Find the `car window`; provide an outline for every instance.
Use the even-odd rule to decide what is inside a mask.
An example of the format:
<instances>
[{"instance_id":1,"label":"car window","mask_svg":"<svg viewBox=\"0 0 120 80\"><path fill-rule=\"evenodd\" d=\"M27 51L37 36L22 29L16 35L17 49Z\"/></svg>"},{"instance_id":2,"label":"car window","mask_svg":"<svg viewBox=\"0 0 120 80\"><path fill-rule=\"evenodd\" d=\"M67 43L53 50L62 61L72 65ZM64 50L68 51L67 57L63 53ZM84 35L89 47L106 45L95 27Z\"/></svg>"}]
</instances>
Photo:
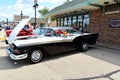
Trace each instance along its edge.
<instances>
[{"instance_id":1,"label":"car window","mask_svg":"<svg viewBox=\"0 0 120 80\"><path fill-rule=\"evenodd\" d=\"M40 30L39 28L39 35L40 35L44 34L45 30L46 29L41 28Z\"/></svg>"},{"instance_id":2,"label":"car window","mask_svg":"<svg viewBox=\"0 0 120 80\"><path fill-rule=\"evenodd\" d=\"M56 29L58 30L55 30L57 36L63 36L64 34L64 32L60 29Z\"/></svg>"},{"instance_id":3,"label":"car window","mask_svg":"<svg viewBox=\"0 0 120 80\"><path fill-rule=\"evenodd\" d=\"M44 33L45 36L57 36L57 35L53 29L46 29Z\"/></svg>"},{"instance_id":4,"label":"car window","mask_svg":"<svg viewBox=\"0 0 120 80\"><path fill-rule=\"evenodd\" d=\"M46 30L46 31L44 35L47 36L52 36L53 34L52 30L50 29Z\"/></svg>"},{"instance_id":5,"label":"car window","mask_svg":"<svg viewBox=\"0 0 120 80\"><path fill-rule=\"evenodd\" d=\"M80 34L80 32L74 29L67 29L67 31L66 29L67 33L72 34L70 35L75 35Z\"/></svg>"},{"instance_id":6,"label":"car window","mask_svg":"<svg viewBox=\"0 0 120 80\"><path fill-rule=\"evenodd\" d=\"M63 29L65 28L61 29L56 29L54 30L50 28L40 28L39 30L39 34L38 35L51 36L62 36L71 35L75 35L80 34L80 32L74 29Z\"/></svg>"},{"instance_id":7,"label":"car window","mask_svg":"<svg viewBox=\"0 0 120 80\"><path fill-rule=\"evenodd\" d=\"M76 35L80 34L80 32L74 29L61 29L61 30L64 34L64 36L69 36Z\"/></svg>"}]
</instances>

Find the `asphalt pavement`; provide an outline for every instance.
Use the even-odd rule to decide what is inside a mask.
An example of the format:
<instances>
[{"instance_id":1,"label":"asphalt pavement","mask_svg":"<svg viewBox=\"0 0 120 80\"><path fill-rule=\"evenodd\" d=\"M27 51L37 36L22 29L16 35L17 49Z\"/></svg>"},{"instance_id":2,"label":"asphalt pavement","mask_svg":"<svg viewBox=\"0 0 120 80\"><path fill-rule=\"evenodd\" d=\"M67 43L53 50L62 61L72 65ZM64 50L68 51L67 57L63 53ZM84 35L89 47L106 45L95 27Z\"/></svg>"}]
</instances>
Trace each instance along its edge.
<instances>
[{"instance_id":1,"label":"asphalt pavement","mask_svg":"<svg viewBox=\"0 0 120 80\"><path fill-rule=\"evenodd\" d=\"M5 49L8 45L7 46L4 42L0 42L0 80L120 80L120 51L116 50L109 49L101 47L95 46L91 46L89 50L87 52L71 51L65 54L56 55L52 56L46 56L40 63L36 64L30 64L25 61L27 60L14 61L9 58L6 54Z\"/></svg>"}]
</instances>

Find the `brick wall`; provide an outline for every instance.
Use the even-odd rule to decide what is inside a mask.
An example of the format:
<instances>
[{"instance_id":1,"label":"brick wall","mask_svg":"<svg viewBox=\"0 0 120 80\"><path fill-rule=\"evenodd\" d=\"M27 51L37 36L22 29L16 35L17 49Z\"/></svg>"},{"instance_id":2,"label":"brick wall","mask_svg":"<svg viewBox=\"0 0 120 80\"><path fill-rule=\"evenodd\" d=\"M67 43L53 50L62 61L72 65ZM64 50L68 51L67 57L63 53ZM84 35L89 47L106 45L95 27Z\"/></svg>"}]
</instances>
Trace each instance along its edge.
<instances>
[{"instance_id":1,"label":"brick wall","mask_svg":"<svg viewBox=\"0 0 120 80\"><path fill-rule=\"evenodd\" d=\"M104 16L100 9L98 10L94 10L90 12L90 24L89 31L94 33L98 32L96 33L99 33L99 37L98 42L106 43L110 43L120 45L120 28L113 28L109 27L108 23L110 19L117 19L115 18L120 19L120 12L118 13L106 14Z\"/></svg>"}]
</instances>

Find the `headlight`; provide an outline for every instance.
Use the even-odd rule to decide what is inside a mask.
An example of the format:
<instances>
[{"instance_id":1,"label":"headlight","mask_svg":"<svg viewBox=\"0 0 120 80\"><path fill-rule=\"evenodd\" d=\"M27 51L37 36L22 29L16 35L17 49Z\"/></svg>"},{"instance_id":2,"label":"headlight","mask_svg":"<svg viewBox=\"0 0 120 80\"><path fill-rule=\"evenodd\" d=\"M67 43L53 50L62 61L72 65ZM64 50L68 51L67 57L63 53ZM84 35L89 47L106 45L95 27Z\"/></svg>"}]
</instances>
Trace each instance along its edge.
<instances>
[{"instance_id":1,"label":"headlight","mask_svg":"<svg viewBox=\"0 0 120 80\"><path fill-rule=\"evenodd\" d=\"M18 54L20 54L20 51L17 49L15 49L14 52Z\"/></svg>"},{"instance_id":2,"label":"headlight","mask_svg":"<svg viewBox=\"0 0 120 80\"><path fill-rule=\"evenodd\" d=\"M12 44L11 47L13 49L16 47Z\"/></svg>"},{"instance_id":3,"label":"headlight","mask_svg":"<svg viewBox=\"0 0 120 80\"><path fill-rule=\"evenodd\" d=\"M15 49L16 48L14 44L12 44L10 45L11 49Z\"/></svg>"}]
</instances>

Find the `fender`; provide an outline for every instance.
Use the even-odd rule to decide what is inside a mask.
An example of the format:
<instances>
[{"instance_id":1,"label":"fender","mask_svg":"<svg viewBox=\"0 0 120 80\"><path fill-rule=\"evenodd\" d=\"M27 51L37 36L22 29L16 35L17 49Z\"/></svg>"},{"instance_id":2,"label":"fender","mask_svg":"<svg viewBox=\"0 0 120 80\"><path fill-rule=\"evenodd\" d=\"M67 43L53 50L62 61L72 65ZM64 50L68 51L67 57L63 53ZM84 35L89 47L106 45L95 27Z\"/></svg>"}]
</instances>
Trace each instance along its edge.
<instances>
[{"instance_id":1,"label":"fender","mask_svg":"<svg viewBox=\"0 0 120 80\"><path fill-rule=\"evenodd\" d=\"M77 38L73 39L73 43L76 43L74 44L79 43L85 42L91 45L95 44L98 38L99 34L97 33L94 34L86 35L75 37Z\"/></svg>"}]
</instances>

